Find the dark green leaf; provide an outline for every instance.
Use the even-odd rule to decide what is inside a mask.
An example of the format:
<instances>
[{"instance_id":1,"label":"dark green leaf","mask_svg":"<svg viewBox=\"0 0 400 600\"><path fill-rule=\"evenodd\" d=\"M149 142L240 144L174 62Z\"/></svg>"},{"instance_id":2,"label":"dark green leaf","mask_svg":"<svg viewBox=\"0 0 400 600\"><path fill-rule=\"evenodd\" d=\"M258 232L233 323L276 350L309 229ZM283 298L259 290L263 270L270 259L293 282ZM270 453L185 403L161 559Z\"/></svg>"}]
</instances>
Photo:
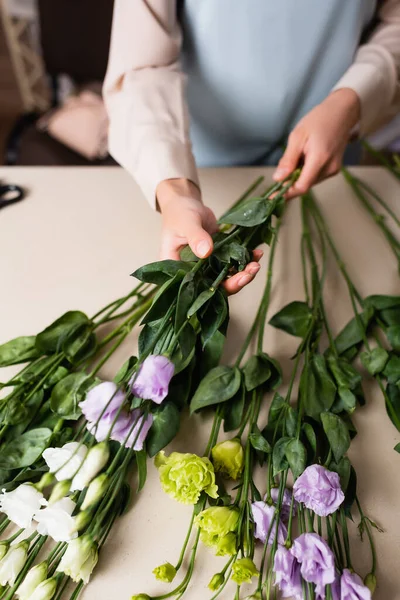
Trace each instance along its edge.
<instances>
[{"instance_id":1,"label":"dark green leaf","mask_svg":"<svg viewBox=\"0 0 400 600\"><path fill-rule=\"evenodd\" d=\"M271 370L269 365L269 361L267 356L262 353L250 357L247 361L243 368L243 372L245 384L247 391L252 391L266 382L271 375Z\"/></svg>"},{"instance_id":2,"label":"dark green leaf","mask_svg":"<svg viewBox=\"0 0 400 600\"><path fill-rule=\"evenodd\" d=\"M311 424L307 423L303 423L302 428L313 453L314 457L315 456L317 449L317 440L315 432Z\"/></svg>"},{"instance_id":3,"label":"dark green leaf","mask_svg":"<svg viewBox=\"0 0 400 600\"><path fill-rule=\"evenodd\" d=\"M171 307L176 301L180 284L184 276L184 271L178 271L174 277L168 280L163 284L154 297L152 304L149 310L142 320L141 324L145 324L156 321L163 318Z\"/></svg>"},{"instance_id":4,"label":"dark green leaf","mask_svg":"<svg viewBox=\"0 0 400 600\"><path fill-rule=\"evenodd\" d=\"M286 449L287 445L291 440L287 437L281 437L273 447L273 473L274 477L284 470L288 468L289 464L286 458Z\"/></svg>"},{"instance_id":5,"label":"dark green leaf","mask_svg":"<svg viewBox=\"0 0 400 600\"><path fill-rule=\"evenodd\" d=\"M138 345L139 356L146 354L150 352L156 354L157 354L156 349L158 345L158 341L156 344L156 341L159 337L160 326L162 319L152 323L148 323L142 327L141 331L139 336ZM171 327L171 333L172 331L172 325Z\"/></svg>"},{"instance_id":6,"label":"dark green leaf","mask_svg":"<svg viewBox=\"0 0 400 600\"><path fill-rule=\"evenodd\" d=\"M328 412L326 412L321 414L322 425L332 450L336 462L340 461L347 451L350 445L350 437L347 426L339 416Z\"/></svg>"},{"instance_id":7,"label":"dark green leaf","mask_svg":"<svg viewBox=\"0 0 400 600\"><path fill-rule=\"evenodd\" d=\"M386 390L386 409L389 416L392 422L398 431L400 431L400 388L396 385L388 383Z\"/></svg>"},{"instance_id":8,"label":"dark green leaf","mask_svg":"<svg viewBox=\"0 0 400 600\"><path fill-rule=\"evenodd\" d=\"M11 426L20 424L26 420L28 416L28 410L16 395L8 400L6 400L5 405L0 414L1 418L1 422L5 425L9 425Z\"/></svg>"},{"instance_id":9,"label":"dark green leaf","mask_svg":"<svg viewBox=\"0 0 400 600\"><path fill-rule=\"evenodd\" d=\"M22 336L9 341L1 345L0 346L0 367L4 367L29 361L38 358L41 354L39 350L37 349L35 344L36 340L36 336Z\"/></svg>"},{"instance_id":10,"label":"dark green leaf","mask_svg":"<svg viewBox=\"0 0 400 600\"><path fill-rule=\"evenodd\" d=\"M124 382L129 375L132 374L133 369L137 362L137 358L135 356L131 356L120 368L114 378L114 382L118 385Z\"/></svg>"},{"instance_id":11,"label":"dark green leaf","mask_svg":"<svg viewBox=\"0 0 400 600\"><path fill-rule=\"evenodd\" d=\"M217 330L219 330L225 321L229 313L228 302L225 294L219 287L212 301L208 304L206 309L202 315L199 318L201 326L201 331L203 346L204 347L213 336Z\"/></svg>"},{"instance_id":12,"label":"dark green leaf","mask_svg":"<svg viewBox=\"0 0 400 600\"><path fill-rule=\"evenodd\" d=\"M269 201L262 198L253 198L242 203L237 207L228 212L223 218L223 223L248 227L253 227L265 222L272 213L275 206L274 202Z\"/></svg>"},{"instance_id":13,"label":"dark green leaf","mask_svg":"<svg viewBox=\"0 0 400 600\"><path fill-rule=\"evenodd\" d=\"M91 323L82 323L77 326L65 336L62 346L62 350L70 362L77 363L89 357L95 353L97 343L95 334L93 332L93 327Z\"/></svg>"},{"instance_id":14,"label":"dark green leaf","mask_svg":"<svg viewBox=\"0 0 400 600\"><path fill-rule=\"evenodd\" d=\"M48 354L55 353L61 351L64 341L67 337L79 325L90 323L88 317L83 313L79 311L69 311L63 315L49 326L36 337L36 346L39 351Z\"/></svg>"},{"instance_id":15,"label":"dark green leaf","mask_svg":"<svg viewBox=\"0 0 400 600\"><path fill-rule=\"evenodd\" d=\"M65 367L61 365L56 368L56 369L48 378L43 385L44 390L45 389L50 389L56 385L59 381L68 375L69 371L66 367Z\"/></svg>"},{"instance_id":16,"label":"dark green leaf","mask_svg":"<svg viewBox=\"0 0 400 600\"><path fill-rule=\"evenodd\" d=\"M268 418L268 425L272 427L276 424L281 417L282 413L285 413L288 407L288 405L283 397L279 393L275 393L272 401L270 406Z\"/></svg>"},{"instance_id":17,"label":"dark green leaf","mask_svg":"<svg viewBox=\"0 0 400 600\"><path fill-rule=\"evenodd\" d=\"M180 257L182 261L195 263L199 261L199 259L193 252L190 247L190 246L186 245L180 252Z\"/></svg>"},{"instance_id":18,"label":"dark green leaf","mask_svg":"<svg viewBox=\"0 0 400 600\"><path fill-rule=\"evenodd\" d=\"M199 295L193 303L187 313L188 317L192 317L201 308L213 297L216 291L215 289L207 289L200 293Z\"/></svg>"},{"instance_id":19,"label":"dark green leaf","mask_svg":"<svg viewBox=\"0 0 400 600\"><path fill-rule=\"evenodd\" d=\"M176 276L179 271L186 273L191 270L194 265L193 263L189 262L170 260L165 260L148 264L136 270L132 275L141 281L148 283L153 283L157 285L162 285Z\"/></svg>"},{"instance_id":20,"label":"dark green leaf","mask_svg":"<svg viewBox=\"0 0 400 600\"><path fill-rule=\"evenodd\" d=\"M378 295L371 295L365 299L365 304L369 305L378 310L382 310L390 308L396 307L400 308L400 296Z\"/></svg>"},{"instance_id":21,"label":"dark green leaf","mask_svg":"<svg viewBox=\"0 0 400 600\"><path fill-rule=\"evenodd\" d=\"M180 411L188 404L192 387L192 381L193 369L195 365L195 358L189 365L189 366L178 374L174 376L170 383L167 399L162 403L173 402Z\"/></svg>"},{"instance_id":22,"label":"dark green leaf","mask_svg":"<svg viewBox=\"0 0 400 600\"><path fill-rule=\"evenodd\" d=\"M394 308L389 308L385 310L380 311L379 314L380 318L389 326L399 326L400 324L400 309L397 307L392 307Z\"/></svg>"},{"instance_id":23,"label":"dark green leaf","mask_svg":"<svg viewBox=\"0 0 400 600\"><path fill-rule=\"evenodd\" d=\"M140 492L143 488L145 484L147 477L147 458L145 450L141 450L136 452L136 459L138 471L138 485L137 492Z\"/></svg>"},{"instance_id":24,"label":"dark green leaf","mask_svg":"<svg viewBox=\"0 0 400 600\"><path fill-rule=\"evenodd\" d=\"M177 306L175 316L175 331L177 332L188 318L187 314L196 297L197 283L194 277L194 273L188 272L180 285L177 302Z\"/></svg>"},{"instance_id":25,"label":"dark green leaf","mask_svg":"<svg viewBox=\"0 0 400 600\"><path fill-rule=\"evenodd\" d=\"M119 515L121 516L125 514L128 510L130 506L132 494L132 491L130 485L126 482L124 482L121 489L120 496L120 502Z\"/></svg>"},{"instance_id":26,"label":"dark green leaf","mask_svg":"<svg viewBox=\"0 0 400 600\"><path fill-rule=\"evenodd\" d=\"M200 381L208 372L219 364L221 359L225 342L225 336L221 332L217 331L210 339L201 353L201 360L197 363L198 373L198 377L197 381Z\"/></svg>"},{"instance_id":27,"label":"dark green leaf","mask_svg":"<svg viewBox=\"0 0 400 600\"><path fill-rule=\"evenodd\" d=\"M386 333L389 342L393 350L400 351L400 325L394 325L387 328Z\"/></svg>"},{"instance_id":28,"label":"dark green leaf","mask_svg":"<svg viewBox=\"0 0 400 600\"><path fill-rule=\"evenodd\" d=\"M365 351L361 353L360 358L363 365L368 372L372 375L382 372L388 360L389 356L388 352L382 348L376 347L369 351Z\"/></svg>"},{"instance_id":29,"label":"dark green leaf","mask_svg":"<svg viewBox=\"0 0 400 600\"><path fill-rule=\"evenodd\" d=\"M252 433L249 434L249 440L253 448L258 451L266 454L270 454L272 450L269 442L265 438L260 431L257 426L254 426Z\"/></svg>"},{"instance_id":30,"label":"dark green leaf","mask_svg":"<svg viewBox=\"0 0 400 600\"><path fill-rule=\"evenodd\" d=\"M357 399L356 395L352 391L347 388L343 387L338 387L338 397L330 410L335 413L341 413L343 410L351 414L353 413L356 407Z\"/></svg>"},{"instance_id":31,"label":"dark green leaf","mask_svg":"<svg viewBox=\"0 0 400 600\"><path fill-rule=\"evenodd\" d=\"M64 419L75 420L79 418L81 414L78 404L83 398L93 381L85 372L77 372L69 375L59 382L53 389L51 396L51 407L52 411Z\"/></svg>"},{"instance_id":32,"label":"dark green leaf","mask_svg":"<svg viewBox=\"0 0 400 600\"><path fill-rule=\"evenodd\" d=\"M368 326L373 316L373 308L366 308L363 314L361 312L359 321L356 317L352 318L338 335L335 340L337 351L341 354L363 341L363 339L366 334Z\"/></svg>"},{"instance_id":33,"label":"dark green leaf","mask_svg":"<svg viewBox=\"0 0 400 600\"><path fill-rule=\"evenodd\" d=\"M344 493L346 492L349 483L351 471L351 463L347 457L343 457L339 462L331 461L329 465L329 470L336 472L340 476L341 487Z\"/></svg>"},{"instance_id":34,"label":"dark green leaf","mask_svg":"<svg viewBox=\"0 0 400 600\"><path fill-rule=\"evenodd\" d=\"M42 453L47 447L51 439L52 430L45 428L31 430L14 439L3 446L0 451L0 469L8 470L25 468L31 466L40 457Z\"/></svg>"},{"instance_id":35,"label":"dark green leaf","mask_svg":"<svg viewBox=\"0 0 400 600\"><path fill-rule=\"evenodd\" d=\"M225 402L233 397L239 389L241 382L241 375L238 368L226 366L218 366L210 371L201 382L194 395L190 407L191 413L205 407Z\"/></svg>"},{"instance_id":36,"label":"dark green leaf","mask_svg":"<svg viewBox=\"0 0 400 600\"><path fill-rule=\"evenodd\" d=\"M307 334L312 318L312 313L308 305L305 302L295 301L287 305L272 317L269 324L274 327L282 330L294 336L303 337Z\"/></svg>"},{"instance_id":37,"label":"dark green leaf","mask_svg":"<svg viewBox=\"0 0 400 600\"><path fill-rule=\"evenodd\" d=\"M383 372L384 377L386 378L390 384L397 384L400 380L400 357L393 354L391 354L389 360L387 363Z\"/></svg>"},{"instance_id":38,"label":"dark green leaf","mask_svg":"<svg viewBox=\"0 0 400 600\"><path fill-rule=\"evenodd\" d=\"M285 450L286 457L295 479L299 477L304 470L306 466L307 455L306 448L300 440L295 438L290 440L287 444Z\"/></svg>"},{"instance_id":39,"label":"dark green leaf","mask_svg":"<svg viewBox=\"0 0 400 600\"><path fill-rule=\"evenodd\" d=\"M149 456L153 457L173 440L179 431L180 423L180 414L176 405L172 402L165 402L153 411L153 423L146 440L146 446Z\"/></svg>"},{"instance_id":40,"label":"dark green leaf","mask_svg":"<svg viewBox=\"0 0 400 600\"><path fill-rule=\"evenodd\" d=\"M16 376L14 380L15 383L29 383L34 382L36 378L40 378L44 377L49 367L52 367L54 364L54 356L48 357L43 357L29 365L19 373Z\"/></svg>"},{"instance_id":41,"label":"dark green leaf","mask_svg":"<svg viewBox=\"0 0 400 600\"><path fill-rule=\"evenodd\" d=\"M5 437L6 441L13 439L21 435L25 431L35 418L42 404L44 396L44 389L39 389L32 394L30 394L28 399L24 401L24 406L26 410L26 418L17 425L13 427L8 430ZM41 425L41 424L37 427L46 427L46 425Z\"/></svg>"},{"instance_id":42,"label":"dark green leaf","mask_svg":"<svg viewBox=\"0 0 400 600\"><path fill-rule=\"evenodd\" d=\"M395 451L399 453L400 453L400 443L398 443L394 448Z\"/></svg>"},{"instance_id":43,"label":"dark green leaf","mask_svg":"<svg viewBox=\"0 0 400 600\"><path fill-rule=\"evenodd\" d=\"M315 354L310 360L307 366L304 367L301 377L300 384L300 392L304 409L306 415L311 417L318 421L322 412L327 411L331 408L334 402L336 393L336 387L331 377L328 372L324 356L320 354Z\"/></svg>"},{"instance_id":44,"label":"dark green leaf","mask_svg":"<svg viewBox=\"0 0 400 600\"><path fill-rule=\"evenodd\" d=\"M347 388L353 390L361 383L362 377L360 373L343 357L337 357L333 355L329 355L327 358L327 362L330 370L338 386Z\"/></svg>"},{"instance_id":45,"label":"dark green leaf","mask_svg":"<svg viewBox=\"0 0 400 600\"><path fill-rule=\"evenodd\" d=\"M289 437L294 437L296 433L297 426L298 414L296 410L295 410L290 406L289 405L287 409L286 420L286 430Z\"/></svg>"},{"instance_id":46,"label":"dark green leaf","mask_svg":"<svg viewBox=\"0 0 400 600\"><path fill-rule=\"evenodd\" d=\"M224 410L224 431L227 432L235 430L239 428L242 422L243 414L245 403L245 388L242 382L237 393L233 397L232 399L225 403Z\"/></svg>"},{"instance_id":47,"label":"dark green leaf","mask_svg":"<svg viewBox=\"0 0 400 600\"><path fill-rule=\"evenodd\" d=\"M352 519L351 508L355 500L357 493L357 476L355 471L352 465L350 471L350 476L348 484L345 495L345 499L343 505L342 505L346 515L348 518Z\"/></svg>"}]
</instances>

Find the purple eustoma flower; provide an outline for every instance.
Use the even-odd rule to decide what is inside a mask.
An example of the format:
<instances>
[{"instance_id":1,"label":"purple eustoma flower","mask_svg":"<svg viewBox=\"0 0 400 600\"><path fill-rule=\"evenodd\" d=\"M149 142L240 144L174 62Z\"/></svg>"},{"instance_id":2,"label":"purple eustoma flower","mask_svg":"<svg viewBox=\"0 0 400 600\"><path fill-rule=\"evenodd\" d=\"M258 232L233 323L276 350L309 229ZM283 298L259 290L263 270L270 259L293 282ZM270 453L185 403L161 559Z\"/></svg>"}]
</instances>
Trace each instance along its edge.
<instances>
[{"instance_id":1,"label":"purple eustoma flower","mask_svg":"<svg viewBox=\"0 0 400 600\"><path fill-rule=\"evenodd\" d=\"M310 466L299 476L294 485L293 489L293 493L296 500L315 512L318 516L325 517L335 512L342 503L345 497L340 485L340 479L338 474L330 471L319 465L314 464Z\"/></svg>"},{"instance_id":2,"label":"purple eustoma flower","mask_svg":"<svg viewBox=\"0 0 400 600\"><path fill-rule=\"evenodd\" d=\"M134 450L138 451L143 449L144 442L151 427L153 422L153 416L151 415L143 416L138 408L127 415L127 418L124 427L119 429L111 434L111 439L115 440L129 448L133 448Z\"/></svg>"},{"instance_id":3,"label":"purple eustoma flower","mask_svg":"<svg viewBox=\"0 0 400 600\"><path fill-rule=\"evenodd\" d=\"M371 592L363 583L362 579L355 573L352 573L349 569L344 569L340 581L340 600L371 600L372 597Z\"/></svg>"},{"instance_id":4,"label":"purple eustoma flower","mask_svg":"<svg viewBox=\"0 0 400 600\"><path fill-rule=\"evenodd\" d=\"M174 373L174 365L167 357L160 355L150 355L144 361L140 367L138 373L134 375L131 381L131 390L134 395L143 399L147 399L159 404L165 399L168 394L168 387Z\"/></svg>"},{"instance_id":5,"label":"purple eustoma flower","mask_svg":"<svg viewBox=\"0 0 400 600\"><path fill-rule=\"evenodd\" d=\"M300 570L300 564L290 551L283 546L278 546L275 556L274 562L275 582L278 586L282 594L282 598L293 598L296 600L302 600L303 597Z\"/></svg>"},{"instance_id":6,"label":"purple eustoma flower","mask_svg":"<svg viewBox=\"0 0 400 600\"><path fill-rule=\"evenodd\" d=\"M267 539L268 534L270 531L268 543L272 544L275 538L277 525L275 511L275 506L271 506L262 501L252 503L251 507L255 526L254 537L265 544ZM280 520L278 527L278 541L280 544L284 544L287 534L286 526Z\"/></svg>"},{"instance_id":7,"label":"purple eustoma flower","mask_svg":"<svg viewBox=\"0 0 400 600\"><path fill-rule=\"evenodd\" d=\"M281 509L280 514L283 521L289 521L291 503L292 501L292 494L286 487L283 494ZM270 494L271 492L271 497L275 505L277 504L279 496L279 488L272 488ZM294 500L293 507L293 515L296 515L297 508L297 504Z\"/></svg>"},{"instance_id":8,"label":"purple eustoma flower","mask_svg":"<svg viewBox=\"0 0 400 600\"><path fill-rule=\"evenodd\" d=\"M316 594L320 596L321 600L325 600L325 585L332 584L335 580L335 565L334 556L326 541L317 534L309 533L305 533L296 538L290 551L300 564L300 571L302 576L305 581L315 584L315 588Z\"/></svg>"},{"instance_id":9,"label":"purple eustoma flower","mask_svg":"<svg viewBox=\"0 0 400 600\"><path fill-rule=\"evenodd\" d=\"M105 417L119 409L125 401L125 395L123 391L119 389L115 383L111 382L104 382L89 390L84 401L78 404L87 420L94 423L101 417L99 416Z\"/></svg>"}]
</instances>

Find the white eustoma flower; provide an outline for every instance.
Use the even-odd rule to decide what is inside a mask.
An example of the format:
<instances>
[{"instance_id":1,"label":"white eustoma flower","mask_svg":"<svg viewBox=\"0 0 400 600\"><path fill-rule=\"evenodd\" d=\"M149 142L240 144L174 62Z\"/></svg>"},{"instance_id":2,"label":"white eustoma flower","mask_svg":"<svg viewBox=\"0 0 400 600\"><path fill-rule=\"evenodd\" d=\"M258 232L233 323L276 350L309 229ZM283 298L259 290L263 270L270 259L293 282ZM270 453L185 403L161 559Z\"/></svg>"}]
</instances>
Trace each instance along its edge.
<instances>
[{"instance_id":1,"label":"white eustoma flower","mask_svg":"<svg viewBox=\"0 0 400 600\"><path fill-rule=\"evenodd\" d=\"M0 583L3 587L7 585L13 586L18 576L25 564L29 547L29 542L25 541L11 546L4 558L0 562Z\"/></svg>"},{"instance_id":2,"label":"white eustoma flower","mask_svg":"<svg viewBox=\"0 0 400 600\"><path fill-rule=\"evenodd\" d=\"M44 581L38 586L34 592L29 598L29 600L51 600L57 591L57 587L58 583L56 578L51 578Z\"/></svg>"},{"instance_id":3,"label":"white eustoma flower","mask_svg":"<svg viewBox=\"0 0 400 600\"><path fill-rule=\"evenodd\" d=\"M4 489L0 499L0 510L13 522L21 528L27 529L31 526L34 513L39 510L44 501L43 494L36 489L32 484L23 483L13 491L7 492Z\"/></svg>"},{"instance_id":4,"label":"white eustoma flower","mask_svg":"<svg viewBox=\"0 0 400 600\"><path fill-rule=\"evenodd\" d=\"M55 448L51 447L46 449L42 455L51 473L53 473L58 481L72 480L71 487L71 491L77 490L81 490L84 488L79 487L79 482L75 476L80 469L86 457L88 450L86 446L77 442L70 442L59 448Z\"/></svg>"},{"instance_id":5,"label":"white eustoma flower","mask_svg":"<svg viewBox=\"0 0 400 600\"><path fill-rule=\"evenodd\" d=\"M68 576L75 582L83 581L87 585L98 560L98 549L97 545L93 540L90 535L85 535L69 543L66 551L56 571L65 573Z\"/></svg>"},{"instance_id":6,"label":"white eustoma flower","mask_svg":"<svg viewBox=\"0 0 400 600\"><path fill-rule=\"evenodd\" d=\"M7 553L10 545L9 542L3 541L4 542L0 542L0 562L3 558Z\"/></svg>"},{"instance_id":7,"label":"white eustoma flower","mask_svg":"<svg viewBox=\"0 0 400 600\"><path fill-rule=\"evenodd\" d=\"M36 589L47 577L48 566L47 562L42 562L29 570L22 584L21 584L16 592L17 597L21 600L30 600L33 594Z\"/></svg>"},{"instance_id":8,"label":"white eustoma flower","mask_svg":"<svg viewBox=\"0 0 400 600\"><path fill-rule=\"evenodd\" d=\"M67 542L77 537L77 533L75 529L75 519L71 516L77 505L70 498L66 497L48 506L34 514L34 519L38 522L37 529L38 533L42 535L49 535L55 542Z\"/></svg>"},{"instance_id":9,"label":"white eustoma flower","mask_svg":"<svg viewBox=\"0 0 400 600\"><path fill-rule=\"evenodd\" d=\"M108 445L105 441L96 445L90 449L79 471L76 475L73 481L75 489L82 490L87 487L92 480L103 468L107 464L109 457L109 450Z\"/></svg>"}]
</instances>

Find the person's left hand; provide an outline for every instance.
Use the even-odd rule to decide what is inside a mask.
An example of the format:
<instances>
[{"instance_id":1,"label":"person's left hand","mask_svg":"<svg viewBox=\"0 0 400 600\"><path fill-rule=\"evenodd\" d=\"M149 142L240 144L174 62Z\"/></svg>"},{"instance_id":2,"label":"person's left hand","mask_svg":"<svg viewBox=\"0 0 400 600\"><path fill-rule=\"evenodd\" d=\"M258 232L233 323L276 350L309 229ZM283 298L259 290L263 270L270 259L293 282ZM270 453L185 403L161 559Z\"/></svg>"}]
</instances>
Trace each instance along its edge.
<instances>
[{"instance_id":1,"label":"person's left hand","mask_svg":"<svg viewBox=\"0 0 400 600\"><path fill-rule=\"evenodd\" d=\"M352 130L360 118L361 105L358 95L351 88L344 88L331 93L324 101L309 112L296 126L289 136L286 150L273 176L276 181L282 180L293 172L297 167L301 158L303 158L304 164L300 177L286 195L288 199L305 193L316 183L337 173L341 167L344 152Z\"/></svg>"}]
</instances>

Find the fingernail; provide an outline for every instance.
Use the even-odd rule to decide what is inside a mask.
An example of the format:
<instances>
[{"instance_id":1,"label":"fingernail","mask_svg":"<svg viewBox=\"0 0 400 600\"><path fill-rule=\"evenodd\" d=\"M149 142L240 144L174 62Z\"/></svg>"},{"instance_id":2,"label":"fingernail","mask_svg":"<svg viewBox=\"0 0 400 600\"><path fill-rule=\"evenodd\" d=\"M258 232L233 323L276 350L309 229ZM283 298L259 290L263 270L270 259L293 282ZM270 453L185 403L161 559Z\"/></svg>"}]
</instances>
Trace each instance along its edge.
<instances>
[{"instance_id":1,"label":"fingernail","mask_svg":"<svg viewBox=\"0 0 400 600\"><path fill-rule=\"evenodd\" d=\"M259 270L260 269L260 265L256 265L258 266L254 266L249 269L249 271L251 275L255 275Z\"/></svg>"},{"instance_id":2,"label":"fingernail","mask_svg":"<svg viewBox=\"0 0 400 600\"><path fill-rule=\"evenodd\" d=\"M286 176L288 172L288 169L283 168L279 168L274 172L273 177L274 180L279 180Z\"/></svg>"},{"instance_id":3,"label":"fingernail","mask_svg":"<svg viewBox=\"0 0 400 600\"><path fill-rule=\"evenodd\" d=\"M204 240L200 242L199 243L196 247L196 252L199 257L203 257L209 252L210 248L210 243L205 240Z\"/></svg>"},{"instance_id":4,"label":"fingernail","mask_svg":"<svg viewBox=\"0 0 400 600\"><path fill-rule=\"evenodd\" d=\"M249 274L245 274L239 279L238 283L239 287L243 287L244 286L251 281L251 277Z\"/></svg>"}]
</instances>

